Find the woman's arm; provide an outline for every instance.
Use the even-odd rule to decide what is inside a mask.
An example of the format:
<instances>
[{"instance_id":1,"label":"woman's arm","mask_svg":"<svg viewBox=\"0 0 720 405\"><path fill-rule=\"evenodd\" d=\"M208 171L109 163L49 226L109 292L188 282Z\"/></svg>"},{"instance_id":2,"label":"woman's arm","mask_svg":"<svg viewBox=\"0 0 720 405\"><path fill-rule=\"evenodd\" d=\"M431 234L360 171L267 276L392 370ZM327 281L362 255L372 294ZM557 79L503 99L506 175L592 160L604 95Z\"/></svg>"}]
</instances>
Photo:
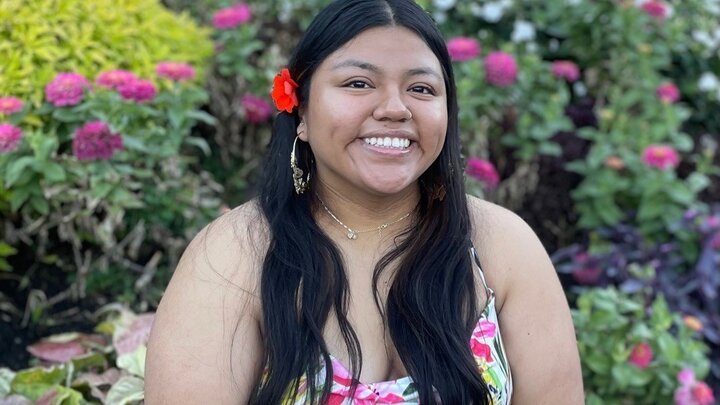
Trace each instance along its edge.
<instances>
[{"instance_id":1,"label":"woman's arm","mask_svg":"<svg viewBox=\"0 0 720 405\"><path fill-rule=\"evenodd\" d=\"M544 248L533 231L519 216L499 206L477 200L470 205L483 206L477 231L481 252L481 260L491 285L496 291L498 298L499 322L512 373L514 390L512 398L513 405L584 404L582 375L573 325L567 301L553 266Z\"/></svg>"},{"instance_id":2,"label":"woman's arm","mask_svg":"<svg viewBox=\"0 0 720 405\"><path fill-rule=\"evenodd\" d=\"M200 232L193 240L184 253L159 305L148 345L145 382L145 400L148 405L163 404L239 404L248 402L262 366L263 353L259 323L260 308L258 296L255 253L247 239L247 208L239 208L222 216Z\"/></svg>"}]
</instances>

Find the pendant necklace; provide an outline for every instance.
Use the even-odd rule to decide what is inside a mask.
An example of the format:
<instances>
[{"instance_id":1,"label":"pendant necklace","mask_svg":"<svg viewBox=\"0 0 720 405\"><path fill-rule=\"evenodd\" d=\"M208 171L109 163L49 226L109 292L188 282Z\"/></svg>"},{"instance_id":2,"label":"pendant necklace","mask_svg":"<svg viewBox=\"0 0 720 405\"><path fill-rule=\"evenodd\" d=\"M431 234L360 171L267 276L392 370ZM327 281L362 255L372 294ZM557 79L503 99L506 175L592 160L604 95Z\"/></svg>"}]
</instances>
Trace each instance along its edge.
<instances>
[{"instance_id":1,"label":"pendant necklace","mask_svg":"<svg viewBox=\"0 0 720 405\"><path fill-rule=\"evenodd\" d=\"M372 229L362 230L356 230L349 227L339 220L323 201L316 192L316 195L318 199L324 209L333 220L343 227L347 232L346 237L351 240L355 240L358 238L358 234L363 233L371 232L375 231L382 235L382 231L388 227L405 219L409 217L411 212L409 212L397 219L391 222L384 223L377 227Z\"/></svg>"}]
</instances>

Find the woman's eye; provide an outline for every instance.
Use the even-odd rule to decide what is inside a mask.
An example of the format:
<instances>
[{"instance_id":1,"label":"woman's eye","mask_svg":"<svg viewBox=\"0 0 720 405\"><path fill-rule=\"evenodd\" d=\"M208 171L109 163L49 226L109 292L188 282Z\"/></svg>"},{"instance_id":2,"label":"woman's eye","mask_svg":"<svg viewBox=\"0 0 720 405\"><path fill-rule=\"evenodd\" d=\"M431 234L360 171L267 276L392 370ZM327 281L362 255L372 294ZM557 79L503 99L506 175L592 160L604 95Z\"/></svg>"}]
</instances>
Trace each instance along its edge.
<instances>
[{"instance_id":1,"label":"woman's eye","mask_svg":"<svg viewBox=\"0 0 720 405\"><path fill-rule=\"evenodd\" d=\"M348 87L356 89L361 89L370 88L369 84L363 81L357 80L350 82L346 84L346 87Z\"/></svg>"},{"instance_id":2,"label":"woman's eye","mask_svg":"<svg viewBox=\"0 0 720 405\"><path fill-rule=\"evenodd\" d=\"M420 94L433 95L435 94L433 90L429 87L425 86L415 86L411 88L412 91L422 93Z\"/></svg>"}]
</instances>

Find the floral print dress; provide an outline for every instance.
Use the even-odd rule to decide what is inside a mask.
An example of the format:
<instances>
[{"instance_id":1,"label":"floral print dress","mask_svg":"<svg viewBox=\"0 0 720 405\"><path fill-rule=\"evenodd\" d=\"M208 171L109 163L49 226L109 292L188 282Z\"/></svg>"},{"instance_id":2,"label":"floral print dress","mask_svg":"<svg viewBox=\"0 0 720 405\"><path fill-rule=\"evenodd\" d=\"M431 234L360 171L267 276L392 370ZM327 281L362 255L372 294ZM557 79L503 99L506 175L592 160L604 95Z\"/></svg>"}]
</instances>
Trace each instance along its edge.
<instances>
[{"instance_id":1,"label":"floral print dress","mask_svg":"<svg viewBox=\"0 0 720 405\"><path fill-rule=\"evenodd\" d=\"M495 296L493 290L488 288L473 247L472 252L482 280L489 298L488 302L480 317L472 334L469 344L475 360L484 381L489 389L493 405L509 405L512 393L512 378L500 332L495 304ZM408 404L419 404L419 395L410 376L403 377L398 379L372 383L359 382L353 396L351 391L352 375L338 359L331 356L333 376L331 391L327 404L332 405ZM281 405L304 405L307 400L307 392L306 375L299 382L297 395L293 397L289 392ZM323 366L317 374L315 387L319 390L325 385L325 367Z\"/></svg>"}]
</instances>

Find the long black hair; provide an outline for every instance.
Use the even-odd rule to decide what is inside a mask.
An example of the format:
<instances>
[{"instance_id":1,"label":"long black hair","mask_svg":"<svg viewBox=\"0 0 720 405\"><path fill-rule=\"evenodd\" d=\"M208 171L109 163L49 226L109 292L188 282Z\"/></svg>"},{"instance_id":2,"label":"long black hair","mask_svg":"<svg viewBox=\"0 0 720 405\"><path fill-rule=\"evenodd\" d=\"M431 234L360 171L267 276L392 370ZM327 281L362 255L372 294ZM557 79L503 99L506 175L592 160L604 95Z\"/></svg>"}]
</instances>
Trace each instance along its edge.
<instances>
[{"instance_id":1,"label":"long black hair","mask_svg":"<svg viewBox=\"0 0 720 405\"><path fill-rule=\"evenodd\" d=\"M397 247L381 259L374 269L373 286L376 303L386 321L393 343L419 394L420 403L436 404L435 390L441 402L447 404L486 404L490 402L488 389L482 379L469 347L470 337L479 315L473 269L469 252L471 225L463 183L457 115L458 110L453 72L445 42L431 17L412 0L337 0L321 11L310 25L291 56L287 69L297 82L300 107L309 101L310 82L316 69L332 53L362 32L373 27L399 26L407 28L424 40L441 64L447 95L448 128L444 145L437 159L419 179L421 197L416 210L418 220L397 241ZM297 391L300 376L307 376L308 403L324 403L328 397L332 379L331 357L321 332L332 310L336 317L351 360L350 368L355 380L359 378L362 362L359 341L346 316L348 305L348 284L341 255L332 241L318 226L313 217L316 196L313 189L298 196L294 190L289 159L299 120L297 109L292 113L282 112L276 117L260 186L259 204L270 229L270 242L263 264L261 280L266 373L259 382L253 401L259 404L276 404ZM376 286L380 273L394 261L398 266L383 309ZM299 166L307 173L314 170L312 151L305 142L297 142ZM326 384L317 388L315 377L324 364Z\"/></svg>"}]
</instances>

